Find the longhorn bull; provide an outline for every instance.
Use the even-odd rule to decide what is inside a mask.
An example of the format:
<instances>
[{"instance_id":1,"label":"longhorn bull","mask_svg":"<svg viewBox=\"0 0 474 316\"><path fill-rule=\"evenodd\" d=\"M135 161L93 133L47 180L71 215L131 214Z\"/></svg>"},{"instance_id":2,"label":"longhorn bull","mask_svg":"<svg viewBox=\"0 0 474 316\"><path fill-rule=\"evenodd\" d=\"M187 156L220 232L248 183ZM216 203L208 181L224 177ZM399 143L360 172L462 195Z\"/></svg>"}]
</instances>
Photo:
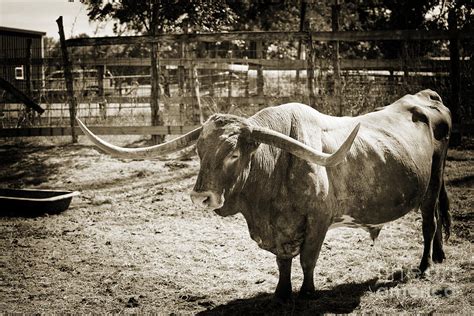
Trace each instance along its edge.
<instances>
[{"instance_id":1,"label":"longhorn bull","mask_svg":"<svg viewBox=\"0 0 474 316\"><path fill-rule=\"evenodd\" d=\"M145 148L131 149L114 146L95 136L78 120L80 128L100 149L113 156L125 158L151 158L183 148L197 141L197 151L202 164L190 199L205 210L213 210L223 217L241 212L246 219L251 237L262 248L276 254L279 271L279 280L275 294L276 298L284 300L292 296L291 275L292 259L299 254L304 276L300 296L314 295L313 271L328 229L343 226L364 228L376 239L383 224L399 218L413 210L421 209L424 246L420 269L423 273L432 262L443 262L444 256L441 225L449 238L450 219L448 199L443 179L444 167L451 127L451 116L438 94L430 90L425 90L413 95L407 95L392 104L367 114L355 117L334 117L325 115L306 105L295 103L266 108L249 118L220 114L212 115L203 126L170 142Z\"/></svg>"}]
</instances>

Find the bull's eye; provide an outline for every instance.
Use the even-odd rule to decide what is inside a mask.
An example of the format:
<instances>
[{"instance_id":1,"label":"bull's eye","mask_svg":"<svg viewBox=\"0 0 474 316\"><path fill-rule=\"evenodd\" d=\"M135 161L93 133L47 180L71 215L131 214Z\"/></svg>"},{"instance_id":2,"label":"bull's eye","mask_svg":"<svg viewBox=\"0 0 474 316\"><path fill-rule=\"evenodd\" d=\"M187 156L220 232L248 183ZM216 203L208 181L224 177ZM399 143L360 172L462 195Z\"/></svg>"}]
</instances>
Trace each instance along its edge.
<instances>
[{"instance_id":1,"label":"bull's eye","mask_svg":"<svg viewBox=\"0 0 474 316\"><path fill-rule=\"evenodd\" d=\"M240 157L240 152L237 150L228 155L226 159L225 158L224 166L227 167L236 162Z\"/></svg>"}]
</instances>

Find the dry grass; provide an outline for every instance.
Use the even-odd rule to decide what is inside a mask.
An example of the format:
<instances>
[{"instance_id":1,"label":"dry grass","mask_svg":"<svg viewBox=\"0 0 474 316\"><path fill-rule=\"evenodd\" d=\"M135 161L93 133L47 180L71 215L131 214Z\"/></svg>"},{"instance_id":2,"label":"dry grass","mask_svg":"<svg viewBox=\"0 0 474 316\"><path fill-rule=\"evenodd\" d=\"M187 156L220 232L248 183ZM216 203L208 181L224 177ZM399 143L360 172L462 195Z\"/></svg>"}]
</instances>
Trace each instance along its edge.
<instances>
[{"instance_id":1,"label":"dry grass","mask_svg":"<svg viewBox=\"0 0 474 316\"><path fill-rule=\"evenodd\" d=\"M0 144L0 178L5 186L43 187L77 190L82 194L75 198L70 208L62 214L35 218L0 218L0 250L2 254L0 265L0 311L11 312L139 313L143 312L186 313L250 314L261 313L296 314L367 312L386 313L398 312L425 313L437 312L470 313L473 305L472 214L474 197L472 184L474 152L470 150L450 151L446 175L451 196L454 221L454 235L446 247L447 261L434 267L425 279L417 278L410 270L419 264L422 249L421 222L419 214L413 213L386 226L374 247L365 231L341 229L331 231L327 237L316 270L316 280L319 298L306 301L296 299L287 305L279 305L270 300L277 281L277 270L274 256L258 248L250 238L244 219L240 216L225 218L196 209L189 201L188 194L193 185L198 167L198 161L120 161L98 154L88 145L65 145L44 141L39 144L27 142ZM302 281L301 269L295 259L293 277L296 292Z\"/></svg>"}]
</instances>

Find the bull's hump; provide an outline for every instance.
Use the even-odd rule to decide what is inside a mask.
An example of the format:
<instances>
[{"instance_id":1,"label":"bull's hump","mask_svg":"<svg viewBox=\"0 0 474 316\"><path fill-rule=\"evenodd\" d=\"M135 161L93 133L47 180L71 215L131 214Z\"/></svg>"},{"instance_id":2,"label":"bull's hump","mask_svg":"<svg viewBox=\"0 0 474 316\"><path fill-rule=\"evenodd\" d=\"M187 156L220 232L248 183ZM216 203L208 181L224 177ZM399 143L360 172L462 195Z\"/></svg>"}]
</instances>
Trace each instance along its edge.
<instances>
[{"instance_id":1,"label":"bull's hump","mask_svg":"<svg viewBox=\"0 0 474 316\"><path fill-rule=\"evenodd\" d=\"M449 109L443 104L440 96L435 92L431 90L423 90L414 95L406 95L394 104L400 103L398 105L411 114L412 121L416 123L419 122L429 126L433 131L434 136L436 140L441 140L449 138L452 123L451 122L451 115Z\"/></svg>"}]
</instances>

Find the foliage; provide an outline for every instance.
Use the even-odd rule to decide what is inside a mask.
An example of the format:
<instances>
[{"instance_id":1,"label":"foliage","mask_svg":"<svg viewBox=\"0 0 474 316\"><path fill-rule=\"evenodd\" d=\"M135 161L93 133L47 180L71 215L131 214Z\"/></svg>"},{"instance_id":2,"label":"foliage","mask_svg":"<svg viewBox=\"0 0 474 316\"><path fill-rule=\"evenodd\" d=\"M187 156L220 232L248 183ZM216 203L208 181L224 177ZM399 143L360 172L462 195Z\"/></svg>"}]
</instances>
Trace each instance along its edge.
<instances>
[{"instance_id":1,"label":"foliage","mask_svg":"<svg viewBox=\"0 0 474 316\"><path fill-rule=\"evenodd\" d=\"M165 32L209 31L221 29L232 23L235 16L222 0L207 1L203 0L188 1L186 0L145 0L141 1L127 0L114 1L106 0L84 0L87 5L89 19L98 21L111 20L115 20L114 29L116 33L122 33L126 31L131 31L142 34L167 33Z\"/></svg>"},{"instance_id":2,"label":"foliage","mask_svg":"<svg viewBox=\"0 0 474 316\"><path fill-rule=\"evenodd\" d=\"M98 21L113 20L116 33L131 32L141 34L153 34L155 23L157 33L214 31L231 29L260 31L275 30L298 30L300 21L300 9L302 1L278 0L215 0L211 1L163 0L145 0L141 1L125 0L114 1L108 0L85 0L90 19ZM374 0L346 0L341 3L341 30L383 30L406 29L442 29L447 27L447 11L454 9L458 10L460 18L460 28L471 28L473 7L472 1L466 0L453 1L445 0L388 0L384 1ZM355 56L396 58L405 53L401 43L392 42L382 43L359 43L355 45L348 45L348 56ZM307 19L312 30L327 31L331 29L331 1L306 1L308 5ZM421 55L435 48L431 45L422 45L417 49ZM156 15L156 23L152 20Z\"/></svg>"},{"instance_id":3,"label":"foliage","mask_svg":"<svg viewBox=\"0 0 474 316\"><path fill-rule=\"evenodd\" d=\"M432 30L448 29L448 11L457 10L460 29L469 29L472 19L473 6L472 1L464 0L457 1L441 0L419 0L415 1L405 0L388 0L384 1L374 0L363 1L357 0L347 0L342 7L343 25L344 30L402 30L409 29ZM383 42L359 43L352 46L352 52L355 56L371 58L379 57L392 58L404 57L409 58L415 56L419 57L429 55L442 55L447 53L445 44L431 41L421 42L413 42L404 47L404 43L397 41L387 41Z\"/></svg>"},{"instance_id":4,"label":"foliage","mask_svg":"<svg viewBox=\"0 0 474 316\"><path fill-rule=\"evenodd\" d=\"M234 27L240 30L265 31L272 30L298 30L299 18L299 1L295 1L283 0L279 1L269 0L258 0L254 1L250 0L243 0L239 1L231 0L226 0L227 4L229 7L237 16Z\"/></svg>"},{"instance_id":5,"label":"foliage","mask_svg":"<svg viewBox=\"0 0 474 316\"><path fill-rule=\"evenodd\" d=\"M141 34L170 33L233 30L265 31L298 30L300 22L300 10L303 0L296 1L284 0L215 0L211 1L163 0L145 0L141 1L123 0L85 0L90 20L113 20L116 33L130 32ZM459 17L459 29L472 29L472 18L473 6L472 1L466 0L453 1L445 0L388 0L384 1L374 0L341 0L340 23L340 30L359 30L446 29L448 11L456 10ZM341 43L341 56L345 58L388 58L432 56L439 56L447 53L446 43L426 42L409 43L406 47L402 42L393 41L371 42ZM312 31L331 31L331 9L332 1L306 0L307 7L306 21ZM280 55L296 57L296 43L278 43L278 50L271 50L272 43L265 43L269 55L276 57ZM329 58L332 52L331 43L319 43L318 58ZM148 47L128 47L127 51L130 56L142 57L148 54ZM225 52L235 49L252 50L255 46L251 42L250 46L232 44L227 47L221 47L220 51ZM167 50L176 52L176 47ZM155 15L156 23L152 19ZM152 26L156 24L156 30Z\"/></svg>"}]
</instances>

